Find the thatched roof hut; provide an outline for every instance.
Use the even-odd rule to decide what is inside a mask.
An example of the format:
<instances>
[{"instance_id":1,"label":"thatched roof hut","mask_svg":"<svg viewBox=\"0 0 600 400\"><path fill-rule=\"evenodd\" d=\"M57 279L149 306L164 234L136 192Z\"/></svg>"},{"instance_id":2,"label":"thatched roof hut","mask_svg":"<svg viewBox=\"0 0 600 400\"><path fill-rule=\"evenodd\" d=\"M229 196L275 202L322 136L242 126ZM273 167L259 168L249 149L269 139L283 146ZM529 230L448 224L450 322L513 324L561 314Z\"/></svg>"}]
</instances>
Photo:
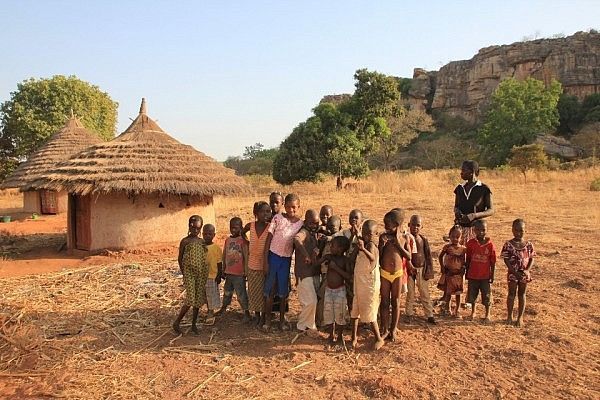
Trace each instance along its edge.
<instances>
[{"instance_id":1,"label":"thatched roof hut","mask_svg":"<svg viewBox=\"0 0 600 400\"><path fill-rule=\"evenodd\" d=\"M208 224L216 222L213 204L214 196L241 194L250 190L247 184L231 170L190 146L182 144L163 131L146 113L146 102L142 100L139 115L123 133L110 142L100 143L90 147L50 170L30 185L31 189L64 190L70 193L69 212L69 247L93 250L104 248L124 248L160 242L173 242L185 235L188 217L193 214L200 214Z\"/></svg>"},{"instance_id":2,"label":"thatched roof hut","mask_svg":"<svg viewBox=\"0 0 600 400\"><path fill-rule=\"evenodd\" d=\"M30 185L44 173L55 167L59 163L65 161L71 156L95 144L103 142L98 136L87 130L72 112L70 117L62 129L50 137L46 144L30 155L28 159L19 165L0 185L0 189L17 188L24 192L24 211L28 212L45 213L51 214L65 212L67 207L67 192L41 189L32 191Z\"/></svg>"}]
</instances>

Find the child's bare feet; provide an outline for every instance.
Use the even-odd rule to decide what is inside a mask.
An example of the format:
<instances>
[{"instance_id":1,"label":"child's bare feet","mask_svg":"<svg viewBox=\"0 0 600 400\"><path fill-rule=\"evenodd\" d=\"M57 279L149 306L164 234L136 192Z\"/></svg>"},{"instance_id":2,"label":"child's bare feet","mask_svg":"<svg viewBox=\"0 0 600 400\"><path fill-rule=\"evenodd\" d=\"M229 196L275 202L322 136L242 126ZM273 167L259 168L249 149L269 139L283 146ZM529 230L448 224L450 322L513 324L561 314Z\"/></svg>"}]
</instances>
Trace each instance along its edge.
<instances>
[{"instance_id":1,"label":"child's bare feet","mask_svg":"<svg viewBox=\"0 0 600 400\"><path fill-rule=\"evenodd\" d=\"M473 321L474 317L472 314L464 318L465 320L469 321Z\"/></svg>"},{"instance_id":2,"label":"child's bare feet","mask_svg":"<svg viewBox=\"0 0 600 400\"><path fill-rule=\"evenodd\" d=\"M180 325L179 321L175 321L172 325L173 330L176 334L181 335L182 333L181 328L180 330Z\"/></svg>"},{"instance_id":3,"label":"child's bare feet","mask_svg":"<svg viewBox=\"0 0 600 400\"><path fill-rule=\"evenodd\" d=\"M462 318L460 314L457 312L453 314L450 316L454 319L460 319Z\"/></svg>"},{"instance_id":4,"label":"child's bare feet","mask_svg":"<svg viewBox=\"0 0 600 400\"><path fill-rule=\"evenodd\" d=\"M482 323L486 325L491 324L491 320L490 317L485 317L482 319Z\"/></svg>"},{"instance_id":5,"label":"child's bare feet","mask_svg":"<svg viewBox=\"0 0 600 400\"><path fill-rule=\"evenodd\" d=\"M508 317L505 322L508 325L513 325L514 323L513 319L510 317Z\"/></svg>"},{"instance_id":6,"label":"child's bare feet","mask_svg":"<svg viewBox=\"0 0 600 400\"><path fill-rule=\"evenodd\" d=\"M385 331L380 332L380 335L382 339L383 340L387 339L389 335L389 331L387 330L383 330Z\"/></svg>"},{"instance_id":7,"label":"child's bare feet","mask_svg":"<svg viewBox=\"0 0 600 400\"><path fill-rule=\"evenodd\" d=\"M286 320L282 320L281 322L280 320L279 326L281 331L288 331L290 330L290 326L289 324Z\"/></svg>"},{"instance_id":8,"label":"child's bare feet","mask_svg":"<svg viewBox=\"0 0 600 400\"><path fill-rule=\"evenodd\" d=\"M199 333L199 331L196 325L192 323L191 330L195 335L198 335Z\"/></svg>"},{"instance_id":9,"label":"child's bare feet","mask_svg":"<svg viewBox=\"0 0 600 400\"><path fill-rule=\"evenodd\" d=\"M356 349L358 345L358 342L356 338L351 341L351 347L352 349Z\"/></svg>"},{"instance_id":10,"label":"child's bare feet","mask_svg":"<svg viewBox=\"0 0 600 400\"><path fill-rule=\"evenodd\" d=\"M226 307L223 307L218 310L214 312L214 316L216 316L220 315L224 313L226 309Z\"/></svg>"},{"instance_id":11,"label":"child's bare feet","mask_svg":"<svg viewBox=\"0 0 600 400\"><path fill-rule=\"evenodd\" d=\"M385 342L383 338L379 339L381 340L376 340L374 343L373 348L374 350L378 350L384 346Z\"/></svg>"},{"instance_id":12,"label":"child's bare feet","mask_svg":"<svg viewBox=\"0 0 600 400\"><path fill-rule=\"evenodd\" d=\"M271 333L272 331L271 323L266 323L262 325L262 328L263 332L267 333Z\"/></svg>"},{"instance_id":13,"label":"child's bare feet","mask_svg":"<svg viewBox=\"0 0 600 400\"><path fill-rule=\"evenodd\" d=\"M517 327L519 328L522 327L522 321L521 319L517 319L514 324L516 328Z\"/></svg>"},{"instance_id":14,"label":"child's bare feet","mask_svg":"<svg viewBox=\"0 0 600 400\"><path fill-rule=\"evenodd\" d=\"M391 333L391 341L393 342L397 342L399 339L399 332L397 328L395 329L393 329Z\"/></svg>"}]
</instances>

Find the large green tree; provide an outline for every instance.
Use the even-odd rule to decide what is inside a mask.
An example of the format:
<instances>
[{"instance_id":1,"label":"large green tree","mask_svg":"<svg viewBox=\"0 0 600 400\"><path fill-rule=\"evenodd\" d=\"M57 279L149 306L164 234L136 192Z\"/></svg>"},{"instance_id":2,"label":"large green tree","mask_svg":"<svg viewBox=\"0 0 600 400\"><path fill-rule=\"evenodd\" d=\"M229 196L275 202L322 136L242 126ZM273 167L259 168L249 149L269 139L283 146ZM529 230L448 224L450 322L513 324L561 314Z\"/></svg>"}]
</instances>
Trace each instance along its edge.
<instances>
[{"instance_id":1,"label":"large green tree","mask_svg":"<svg viewBox=\"0 0 600 400\"><path fill-rule=\"evenodd\" d=\"M280 151L274 161L273 174L276 181L287 184L297 181L316 181L322 173L330 173L342 178L362 176L368 172L367 158L382 147L382 143L390 134L386 119L396 116L402 116L403 111L398 79L378 72L360 69L355 72L355 92L348 100L334 103L324 102L313 109L313 115L296 127L292 133L280 146ZM397 139L403 127L394 132L393 138Z\"/></svg>"},{"instance_id":2,"label":"large green tree","mask_svg":"<svg viewBox=\"0 0 600 400\"><path fill-rule=\"evenodd\" d=\"M86 128L96 133L104 140L109 140L114 137L117 119L117 108L118 104L96 86L72 76L57 75L51 78L33 79L25 80L17 85L17 90L11 93L10 99L0 105L0 157L4 159L21 160L44 144L49 137L61 128L72 110L80 119Z\"/></svg>"},{"instance_id":3,"label":"large green tree","mask_svg":"<svg viewBox=\"0 0 600 400\"><path fill-rule=\"evenodd\" d=\"M498 165L505 162L513 146L521 146L532 143L537 135L548 131L559 124L559 115L557 109L557 105L562 89L560 83L554 80L546 87L543 82L531 78L521 81L511 78L500 83L492 97L490 107L486 114L484 124L480 132L486 160L492 165Z\"/></svg>"}]
</instances>

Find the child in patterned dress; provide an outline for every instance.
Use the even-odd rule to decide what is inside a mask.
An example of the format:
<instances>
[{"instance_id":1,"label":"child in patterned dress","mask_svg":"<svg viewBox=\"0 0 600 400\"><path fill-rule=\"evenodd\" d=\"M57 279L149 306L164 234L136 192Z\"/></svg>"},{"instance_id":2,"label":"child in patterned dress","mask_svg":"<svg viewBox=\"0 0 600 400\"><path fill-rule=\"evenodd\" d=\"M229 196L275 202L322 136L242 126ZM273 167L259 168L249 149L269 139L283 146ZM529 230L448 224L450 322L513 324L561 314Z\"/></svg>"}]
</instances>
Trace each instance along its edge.
<instances>
[{"instance_id":1,"label":"child in patterned dress","mask_svg":"<svg viewBox=\"0 0 600 400\"><path fill-rule=\"evenodd\" d=\"M521 327L526 301L526 293L527 285L531 280L530 270L534 262L535 252L532 243L524 240L525 222L523 219L515 219L512 224L513 239L506 241L501 251L501 255L508 270L508 285L507 308L508 313L507 318L507 324L513 324L513 311L515 298L518 291L518 310L517 319L514 323L516 327Z\"/></svg>"},{"instance_id":2,"label":"child in patterned dress","mask_svg":"<svg viewBox=\"0 0 600 400\"><path fill-rule=\"evenodd\" d=\"M439 261L442 275L437 287L445 292L442 298L443 304L442 313L449 314L452 296L455 296L455 306L452 315L455 318L460 318L459 309L461 302L461 295L463 291L466 256L466 247L460 244L462 232L460 226L456 225L450 229L449 234L450 243L445 244L439 255Z\"/></svg>"},{"instance_id":3,"label":"child in patterned dress","mask_svg":"<svg viewBox=\"0 0 600 400\"><path fill-rule=\"evenodd\" d=\"M198 334L197 323L199 308L206 303L206 283L208 275L207 250L202 239L199 237L203 224L202 218L198 215L193 215L189 218L188 225L188 235L180 241L178 261L179 267L183 275L183 280L186 292L185 304L182 306L178 315L172 326L175 333L181 334L180 323L191 306L193 309L191 331Z\"/></svg>"}]
</instances>

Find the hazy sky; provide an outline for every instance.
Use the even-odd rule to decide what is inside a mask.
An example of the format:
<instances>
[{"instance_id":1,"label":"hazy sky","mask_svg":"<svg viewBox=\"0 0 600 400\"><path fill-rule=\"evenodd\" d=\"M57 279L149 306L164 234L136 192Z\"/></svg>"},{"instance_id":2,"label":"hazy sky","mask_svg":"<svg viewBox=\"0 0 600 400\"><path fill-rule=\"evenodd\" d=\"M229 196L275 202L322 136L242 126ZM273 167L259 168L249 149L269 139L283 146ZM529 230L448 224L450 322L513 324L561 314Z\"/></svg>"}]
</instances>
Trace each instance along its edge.
<instances>
[{"instance_id":1,"label":"hazy sky","mask_svg":"<svg viewBox=\"0 0 600 400\"><path fill-rule=\"evenodd\" d=\"M558 33L569 35L577 31L600 27L600 1L453 1L193 1L23 1L0 0L0 30L2 37L0 64L0 101L7 100L19 81L32 77L49 77L56 74L73 75L97 85L119 103L119 134L137 114L141 97L147 97L149 115L166 131L176 138L220 160L242 153L245 146L260 142L269 147L278 145L300 121L305 120L323 95L353 92L353 71L363 67L392 75L412 77L413 68L438 69L449 61L471 58L481 47L518 41L525 36L548 36Z\"/></svg>"}]
</instances>

